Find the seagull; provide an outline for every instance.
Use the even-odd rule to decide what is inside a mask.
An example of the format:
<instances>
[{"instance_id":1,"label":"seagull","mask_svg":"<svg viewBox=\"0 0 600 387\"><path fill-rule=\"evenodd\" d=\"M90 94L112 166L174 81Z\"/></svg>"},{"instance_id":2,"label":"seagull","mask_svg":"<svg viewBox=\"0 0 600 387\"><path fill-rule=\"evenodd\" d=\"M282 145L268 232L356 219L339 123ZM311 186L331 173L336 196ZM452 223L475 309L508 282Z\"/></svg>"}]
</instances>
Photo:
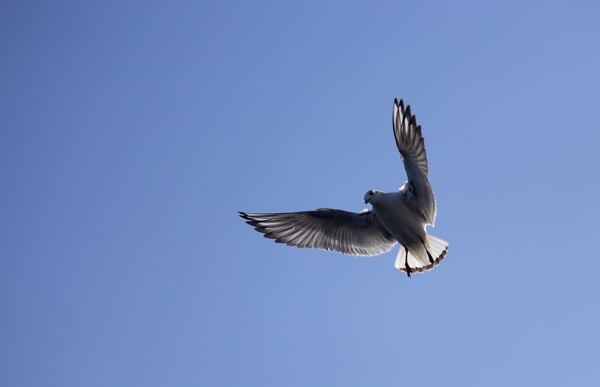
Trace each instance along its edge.
<instances>
[{"instance_id":1,"label":"seagull","mask_svg":"<svg viewBox=\"0 0 600 387\"><path fill-rule=\"evenodd\" d=\"M413 273L429 271L443 260L448 250L448 242L425 232L427 225L434 226L436 215L436 202L428 178L429 167L420 125L417 125L415 115L411 115L410 105L404 106L404 101L395 99L393 109L393 128L396 144L404 164L408 180L397 192L384 192L376 190L369 190L364 197L365 204L370 203L373 209L355 213L336 209L322 208L312 211L285 213L253 213L239 212L240 216L265 237L287 245L299 248L316 248L356 256L374 256L389 252L397 242L401 245L395 260L395 267L409 276Z\"/></svg>"}]
</instances>

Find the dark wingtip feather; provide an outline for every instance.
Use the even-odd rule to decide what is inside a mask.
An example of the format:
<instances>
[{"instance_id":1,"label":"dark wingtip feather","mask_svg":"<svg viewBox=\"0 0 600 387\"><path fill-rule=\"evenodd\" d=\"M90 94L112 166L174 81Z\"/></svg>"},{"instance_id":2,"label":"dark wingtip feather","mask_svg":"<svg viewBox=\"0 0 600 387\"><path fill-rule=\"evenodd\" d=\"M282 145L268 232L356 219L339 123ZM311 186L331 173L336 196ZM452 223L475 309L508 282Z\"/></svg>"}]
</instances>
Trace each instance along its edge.
<instances>
[{"instance_id":1,"label":"dark wingtip feather","mask_svg":"<svg viewBox=\"0 0 600 387\"><path fill-rule=\"evenodd\" d=\"M248 214L243 212L239 212L239 216L247 221L246 222L246 223L254 227L258 226L259 224L258 222L251 218Z\"/></svg>"},{"instance_id":2,"label":"dark wingtip feather","mask_svg":"<svg viewBox=\"0 0 600 387\"><path fill-rule=\"evenodd\" d=\"M410 117L409 125L414 126L416 126L416 116L414 115Z\"/></svg>"},{"instance_id":3,"label":"dark wingtip feather","mask_svg":"<svg viewBox=\"0 0 600 387\"><path fill-rule=\"evenodd\" d=\"M401 98L399 102L397 98L395 98L394 101L394 106L399 108L400 113L403 115L404 113L404 104L402 99Z\"/></svg>"}]
</instances>

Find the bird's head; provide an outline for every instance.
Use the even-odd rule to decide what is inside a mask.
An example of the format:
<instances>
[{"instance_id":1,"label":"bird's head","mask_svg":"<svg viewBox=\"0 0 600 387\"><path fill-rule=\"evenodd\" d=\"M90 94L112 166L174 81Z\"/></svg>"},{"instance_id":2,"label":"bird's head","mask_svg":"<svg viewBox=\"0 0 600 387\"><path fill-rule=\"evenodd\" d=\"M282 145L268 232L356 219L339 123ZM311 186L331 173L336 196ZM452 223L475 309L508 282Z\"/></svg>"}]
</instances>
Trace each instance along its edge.
<instances>
[{"instance_id":1,"label":"bird's head","mask_svg":"<svg viewBox=\"0 0 600 387\"><path fill-rule=\"evenodd\" d=\"M381 198L381 192L376 190L370 190L364 195L365 204L370 203L373 205L377 205L379 202Z\"/></svg>"}]
</instances>

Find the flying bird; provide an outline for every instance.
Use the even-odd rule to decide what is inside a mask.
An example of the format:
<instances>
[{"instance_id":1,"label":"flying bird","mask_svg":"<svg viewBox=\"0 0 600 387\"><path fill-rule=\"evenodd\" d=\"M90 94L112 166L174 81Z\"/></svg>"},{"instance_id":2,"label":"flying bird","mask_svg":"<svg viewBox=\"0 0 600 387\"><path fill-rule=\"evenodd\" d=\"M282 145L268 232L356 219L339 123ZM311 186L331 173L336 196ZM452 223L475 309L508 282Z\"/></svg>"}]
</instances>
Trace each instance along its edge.
<instances>
[{"instance_id":1,"label":"flying bird","mask_svg":"<svg viewBox=\"0 0 600 387\"><path fill-rule=\"evenodd\" d=\"M370 189L364 196L364 202L372 204L372 211L367 210L357 213L334 209L322 208L312 211L285 213L238 213L257 231L263 233L264 237L299 248L315 248L357 256L374 256L389 252L397 242L401 245L395 260L395 267L408 274L430 270L443 260L448 250L448 242L425 232L427 225L434 226L436 215L436 203L432 189L428 180L428 162L420 125L417 125L415 115L411 115L410 104L405 107L402 99L399 103L395 98L393 110L393 128L396 144L404 164L408 180L397 192L384 192Z\"/></svg>"}]
</instances>

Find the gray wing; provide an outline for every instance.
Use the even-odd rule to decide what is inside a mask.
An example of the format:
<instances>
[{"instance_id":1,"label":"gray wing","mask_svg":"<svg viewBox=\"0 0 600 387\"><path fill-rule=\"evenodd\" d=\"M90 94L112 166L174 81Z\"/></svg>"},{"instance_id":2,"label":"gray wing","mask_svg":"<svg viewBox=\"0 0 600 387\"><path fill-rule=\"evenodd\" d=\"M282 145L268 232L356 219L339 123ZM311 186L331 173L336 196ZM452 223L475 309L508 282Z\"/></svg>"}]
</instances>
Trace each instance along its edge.
<instances>
[{"instance_id":1,"label":"gray wing","mask_svg":"<svg viewBox=\"0 0 600 387\"><path fill-rule=\"evenodd\" d=\"M244 219L259 232L264 233L266 238L274 239L278 243L285 243L289 246L296 246L300 248L315 248L337 252L349 255L372 256L389 252L397 242L381 224L373 212L367 211L356 213L341 210L329 209L318 209L314 211L283 213L257 214L240 212L240 216Z\"/></svg>"},{"instance_id":2,"label":"gray wing","mask_svg":"<svg viewBox=\"0 0 600 387\"><path fill-rule=\"evenodd\" d=\"M416 117L411 115L410 104L404 110L404 105L401 99L399 104L395 98L393 113L393 126L396 143L404 164L408 179L408 187L406 184L401 190L407 190L414 196L414 200L407 201L408 204L413 206L428 224L434 225L436 214L436 204L433 192L428 179L428 163L424 141L421 132L421 126L416 124Z\"/></svg>"}]
</instances>

